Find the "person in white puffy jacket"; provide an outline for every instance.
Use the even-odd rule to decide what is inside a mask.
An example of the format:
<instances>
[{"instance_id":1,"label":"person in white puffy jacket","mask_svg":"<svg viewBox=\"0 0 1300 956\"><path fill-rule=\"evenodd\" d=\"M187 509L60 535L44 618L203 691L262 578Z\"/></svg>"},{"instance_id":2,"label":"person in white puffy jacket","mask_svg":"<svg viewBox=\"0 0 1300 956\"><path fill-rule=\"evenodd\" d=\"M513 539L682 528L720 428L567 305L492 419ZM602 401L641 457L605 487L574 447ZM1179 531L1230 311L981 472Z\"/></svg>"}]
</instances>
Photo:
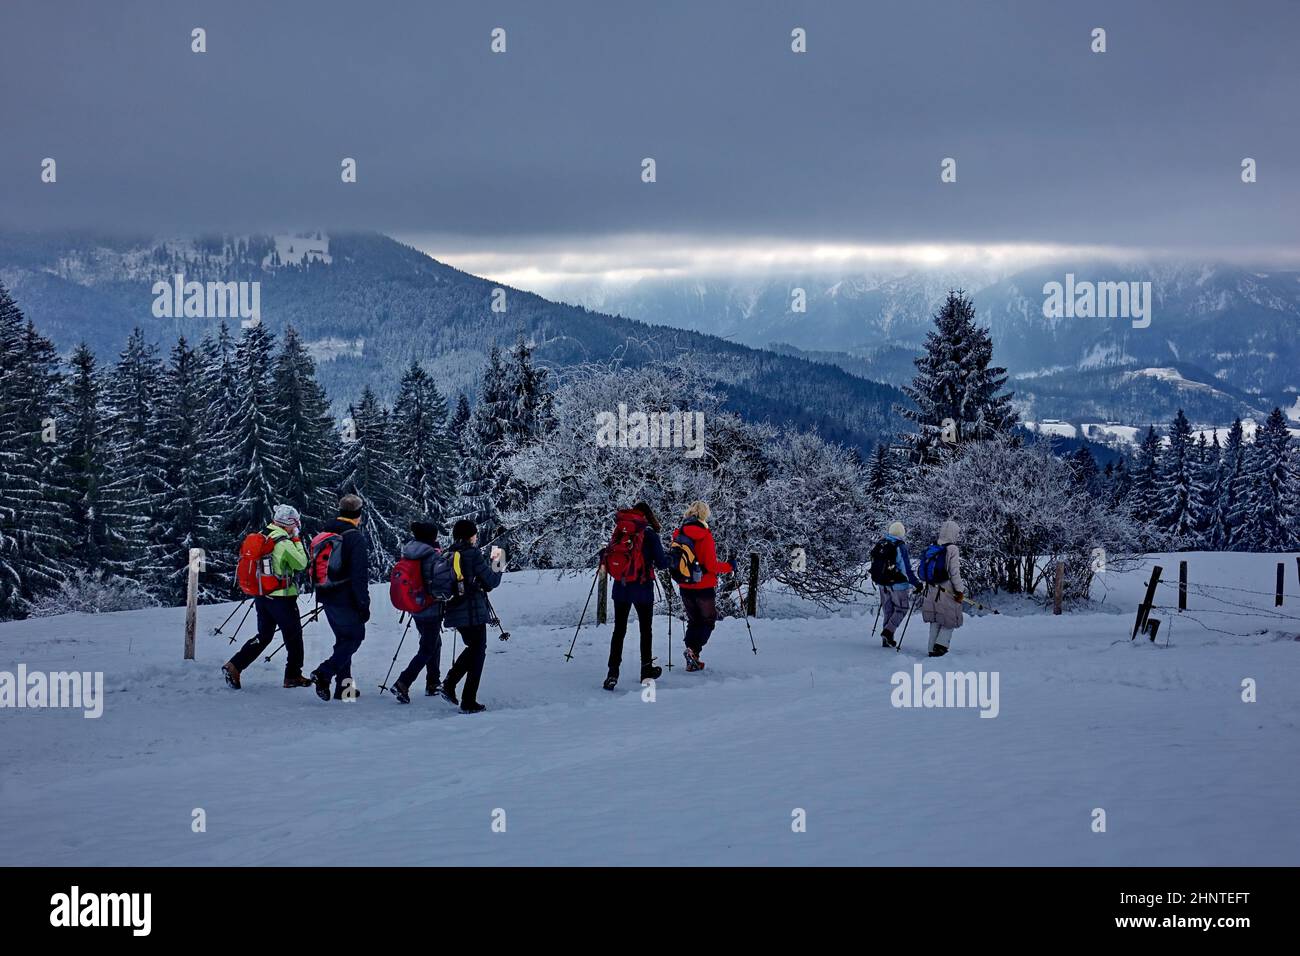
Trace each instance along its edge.
<instances>
[{"instance_id":1,"label":"person in white puffy jacket","mask_svg":"<svg viewBox=\"0 0 1300 956\"><path fill-rule=\"evenodd\" d=\"M955 629L963 624L962 602L966 587L961 572L961 559L958 544L961 532L960 526L951 518L941 525L936 543L946 549L945 558L947 577L942 583L926 585L921 618L930 625L929 646L929 657L938 657L947 653Z\"/></svg>"}]
</instances>

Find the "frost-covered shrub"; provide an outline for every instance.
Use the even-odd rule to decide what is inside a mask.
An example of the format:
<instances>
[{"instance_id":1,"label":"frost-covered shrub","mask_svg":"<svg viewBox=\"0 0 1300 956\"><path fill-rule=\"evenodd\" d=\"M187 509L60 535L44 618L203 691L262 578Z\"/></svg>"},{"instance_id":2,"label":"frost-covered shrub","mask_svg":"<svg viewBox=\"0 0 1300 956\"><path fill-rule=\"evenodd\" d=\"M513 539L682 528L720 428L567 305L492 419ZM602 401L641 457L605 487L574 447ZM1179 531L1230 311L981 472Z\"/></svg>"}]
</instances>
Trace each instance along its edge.
<instances>
[{"instance_id":1,"label":"frost-covered shrub","mask_svg":"<svg viewBox=\"0 0 1300 956\"><path fill-rule=\"evenodd\" d=\"M901 488L898 506L916 553L935 539L940 524L951 517L961 526L962 573L970 593L993 589L1033 593L1046 581L1049 594L1056 561L1066 562L1065 595L1070 598L1085 597L1096 570L1118 571L1130 566L1142 548L1142 529L1126 513L1095 496L1073 478L1068 463L1052 455L1046 445L1021 446L1006 440L966 443L955 457L918 473Z\"/></svg>"},{"instance_id":2,"label":"frost-covered shrub","mask_svg":"<svg viewBox=\"0 0 1300 956\"><path fill-rule=\"evenodd\" d=\"M123 577L103 574L103 571L67 579L56 589L28 603L28 614L33 617L47 617L67 613L96 613L133 610L158 606L158 602L139 584Z\"/></svg>"},{"instance_id":3,"label":"frost-covered shrub","mask_svg":"<svg viewBox=\"0 0 1300 956\"><path fill-rule=\"evenodd\" d=\"M524 449L504 463L528 490L528 506L505 517L521 561L543 567L594 568L598 552L608 541L615 510L645 500L660 515L666 537L691 502L701 498L713 508L710 523L722 559L735 555L744 574L749 552L760 553L760 581L779 579L807 598L829 603L850 597L846 590L858 586L870 540L861 527L869 511L864 470L848 452L813 435L779 431L767 425L747 423L722 408L722 400L690 360L633 369L590 366L567 376L554 393L553 428L540 442ZM602 446L597 439L598 415L617 412L620 402L631 411L702 413L705 427L702 455L691 456L683 448ZM805 571L796 571L793 548L803 547Z\"/></svg>"}]
</instances>

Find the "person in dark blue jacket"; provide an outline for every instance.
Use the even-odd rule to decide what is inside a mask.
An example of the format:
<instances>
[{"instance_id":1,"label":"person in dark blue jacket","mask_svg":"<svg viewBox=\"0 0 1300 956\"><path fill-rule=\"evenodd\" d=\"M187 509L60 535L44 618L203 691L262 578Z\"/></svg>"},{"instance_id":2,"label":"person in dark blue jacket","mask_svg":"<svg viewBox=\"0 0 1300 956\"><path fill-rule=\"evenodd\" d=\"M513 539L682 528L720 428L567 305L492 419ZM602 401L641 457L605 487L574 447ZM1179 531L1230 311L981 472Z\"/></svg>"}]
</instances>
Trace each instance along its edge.
<instances>
[{"instance_id":1,"label":"person in dark blue jacket","mask_svg":"<svg viewBox=\"0 0 1300 956\"><path fill-rule=\"evenodd\" d=\"M655 594L653 577L655 570L667 568L669 562L660 538L661 524L647 502L639 502L630 511L641 515L645 522L642 544L643 568L639 579L625 582L616 579L612 591L615 619L611 642L607 676L603 685L608 691L615 688L619 675L627 627L632 607L636 608L640 637L641 680L658 679L663 669L654 665L651 651L653 618Z\"/></svg>"},{"instance_id":2,"label":"person in dark blue jacket","mask_svg":"<svg viewBox=\"0 0 1300 956\"><path fill-rule=\"evenodd\" d=\"M331 656L320 664L311 675L318 696L323 700L330 700L330 681L335 681L333 699L355 700L359 695L352 677L351 664L353 656L365 638L365 626L370 617L368 541L360 527L363 505L362 499L354 494L346 494L339 501L339 516L326 524L324 530L340 534L343 553L343 569L347 579L347 585L320 592L318 599L336 639Z\"/></svg>"},{"instance_id":3,"label":"person in dark blue jacket","mask_svg":"<svg viewBox=\"0 0 1300 956\"><path fill-rule=\"evenodd\" d=\"M442 621L444 610L441 602L435 602L424 610L413 614L412 618L419 635L419 644L417 652L395 682L392 689L397 700L404 704L410 703L409 690L422 669L426 669L425 696L437 696L440 691L440 666ZM427 584L433 577L433 562L438 552L438 526L430 522L414 521L411 525L412 539L403 546L401 553L403 559L417 560L421 563L422 579Z\"/></svg>"},{"instance_id":4,"label":"person in dark blue jacket","mask_svg":"<svg viewBox=\"0 0 1300 956\"><path fill-rule=\"evenodd\" d=\"M478 530L473 521L461 519L453 525L451 552L459 557L459 573L465 593L448 601L445 607L444 624L457 629L465 646L442 680L441 695L450 702L459 704L463 713L479 713L487 708L476 700L486 654L487 625L493 620L486 593L501 584L501 572L494 570L477 546ZM466 679L462 698L457 700L456 687L462 677ZM501 551L495 547L491 550L494 559Z\"/></svg>"}]
</instances>

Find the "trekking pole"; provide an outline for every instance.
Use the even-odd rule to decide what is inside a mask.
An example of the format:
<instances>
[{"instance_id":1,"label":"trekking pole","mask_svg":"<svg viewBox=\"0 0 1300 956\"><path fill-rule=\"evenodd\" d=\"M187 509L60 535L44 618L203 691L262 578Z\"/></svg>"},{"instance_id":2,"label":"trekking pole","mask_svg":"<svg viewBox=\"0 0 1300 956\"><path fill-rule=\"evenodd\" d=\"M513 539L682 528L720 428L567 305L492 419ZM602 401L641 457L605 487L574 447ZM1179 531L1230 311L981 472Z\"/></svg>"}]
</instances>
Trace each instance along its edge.
<instances>
[{"instance_id":1,"label":"trekking pole","mask_svg":"<svg viewBox=\"0 0 1300 956\"><path fill-rule=\"evenodd\" d=\"M896 644L896 652L901 651L901 645L913 612L915 608L915 599L909 601L909 610L902 631Z\"/></svg>"},{"instance_id":2,"label":"trekking pole","mask_svg":"<svg viewBox=\"0 0 1300 956\"><path fill-rule=\"evenodd\" d=\"M223 629L240 609L249 599L246 597L240 601L223 622L211 631L211 636L217 636L221 634Z\"/></svg>"},{"instance_id":3,"label":"trekking pole","mask_svg":"<svg viewBox=\"0 0 1300 956\"><path fill-rule=\"evenodd\" d=\"M1001 613L996 609L992 608L975 601L963 597L962 603L967 604L980 610L989 611L996 615Z\"/></svg>"},{"instance_id":4,"label":"trekking pole","mask_svg":"<svg viewBox=\"0 0 1300 956\"><path fill-rule=\"evenodd\" d=\"M874 637L880 614L883 603L878 594L878 604L871 632L871 637Z\"/></svg>"},{"instance_id":5,"label":"trekking pole","mask_svg":"<svg viewBox=\"0 0 1300 956\"><path fill-rule=\"evenodd\" d=\"M757 651L752 632L744 601L740 597L740 584L737 580L735 592L742 611L751 642L751 646L754 654L756 655Z\"/></svg>"},{"instance_id":6,"label":"trekking pole","mask_svg":"<svg viewBox=\"0 0 1300 956\"><path fill-rule=\"evenodd\" d=\"M508 641L511 636L510 632L506 631L502 626L498 616L486 592L484 592L484 597L487 604L490 615L490 622L501 632L498 638L502 641Z\"/></svg>"},{"instance_id":7,"label":"trekking pole","mask_svg":"<svg viewBox=\"0 0 1300 956\"><path fill-rule=\"evenodd\" d=\"M652 579L654 582L657 592L661 594L666 602L668 621L668 650L667 654L668 660L668 669L671 671L673 667L672 660L672 627L671 585L665 587L660 585L658 578L652 572Z\"/></svg>"},{"instance_id":8,"label":"trekking pole","mask_svg":"<svg viewBox=\"0 0 1300 956\"><path fill-rule=\"evenodd\" d=\"M598 564L597 572L593 579L592 585L587 599L582 612L569 650L565 656L566 662L572 659L574 646L576 645L576 639L592 597L594 593L599 574L600 569Z\"/></svg>"},{"instance_id":9,"label":"trekking pole","mask_svg":"<svg viewBox=\"0 0 1300 956\"><path fill-rule=\"evenodd\" d=\"M412 619L408 620L396 650L388 671L383 682L379 686L381 693L387 692L389 689L386 685L399 654L406 635L410 628Z\"/></svg>"},{"instance_id":10,"label":"trekking pole","mask_svg":"<svg viewBox=\"0 0 1300 956\"><path fill-rule=\"evenodd\" d=\"M229 637L229 641L232 645L234 643L240 630L247 619L254 605L250 603L239 623L235 632Z\"/></svg>"}]
</instances>

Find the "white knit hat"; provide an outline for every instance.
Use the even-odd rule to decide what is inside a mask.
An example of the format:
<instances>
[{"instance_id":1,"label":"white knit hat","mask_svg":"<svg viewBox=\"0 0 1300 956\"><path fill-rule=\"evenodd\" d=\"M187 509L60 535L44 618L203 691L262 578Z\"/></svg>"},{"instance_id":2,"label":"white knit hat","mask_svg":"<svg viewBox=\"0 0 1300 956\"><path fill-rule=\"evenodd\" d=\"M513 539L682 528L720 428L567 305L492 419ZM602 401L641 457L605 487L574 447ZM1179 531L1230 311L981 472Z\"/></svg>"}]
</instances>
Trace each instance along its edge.
<instances>
[{"instance_id":1,"label":"white knit hat","mask_svg":"<svg viewBox=\"0 0 1300 956\"><path fill-rule=\"evenodd\" d=\"M904 524L899 521L895 521L888 526L887 533L894 537L905 540L906 536L906 530Z\"/></svg>"},{"instance_id":2,"label":"white knit hat","mask_svg":"<svg viewBox=\"0 0 1300 956\"><path fill-rule=\"evenodd\" d=\"M301 523L301 518L297 509L290 505L284 504L280 504L275 507L273 514L273 522L287 527Z\"/></svg>"}]
</instances>

